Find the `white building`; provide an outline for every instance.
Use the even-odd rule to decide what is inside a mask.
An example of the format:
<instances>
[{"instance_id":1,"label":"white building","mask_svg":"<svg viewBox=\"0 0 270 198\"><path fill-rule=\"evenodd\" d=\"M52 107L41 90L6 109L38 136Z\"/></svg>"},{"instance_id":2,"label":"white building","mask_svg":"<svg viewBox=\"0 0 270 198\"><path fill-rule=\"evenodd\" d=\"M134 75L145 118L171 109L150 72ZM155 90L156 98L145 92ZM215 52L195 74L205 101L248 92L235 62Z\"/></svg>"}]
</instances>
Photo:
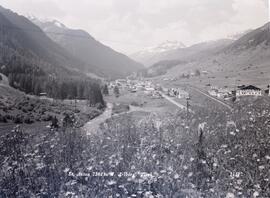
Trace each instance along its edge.
<instances>
[{"instance_id":1,"label":"white building","mask_svg":"<svg viewBox=\"0 0 270 198\"><path fill-rule=\"evenodd\" d=\"M146 86L145 89L147 91L155 91L155 88L148 86Z\"/></svg>"},{"instance_id":2,"label":"white building","mask_svg":"<svg viewBox=\"0 0 270 198\"><path fill-rule=\"evenodd\" d=\"M236 96L262 96L262 90L259 88L252 85L247 86L243 87L242 87L236 91Z\"/></svg>"},{"instance_id":3,"label":"white building","mask_svg":"<svg viewBox=\"0 0 270 198\"><path fill-rule=\"evenodd\" d=\"M180 98L189 98L189 93L183 90L179 89L178 92L178 93L177 97Z\"/></svg>"},{"instance_id":4,"label":"white building","mask_svg":"<svg viewBox=\"0 0 270 198\"><path fill-rule=\"evenodd\" d=\"M207 71L204 71L200 72L204 75L206 75L210 73Z\"/></svg>"},{"instance_id":5,"label":"white building","mask_svg":"<svg viewBox=\"0 0 270 198\"><path fill-rule=\"evenodd\" d=\"M218 97L218 93L216 89L212 89L208 91L209 95L216 97Z\"/></svg>"},{"instance_id":6,"label":"white building","mask_svg":"<svg viewBox=\"0 0 270 198\"><path fill-rule=\"evenodd\" d=\"M177 88L170 88L168 91L168 95L172 97L183 98L187 98L189 97L189 93L181 89Z\"/></svg>"}]
</instances>

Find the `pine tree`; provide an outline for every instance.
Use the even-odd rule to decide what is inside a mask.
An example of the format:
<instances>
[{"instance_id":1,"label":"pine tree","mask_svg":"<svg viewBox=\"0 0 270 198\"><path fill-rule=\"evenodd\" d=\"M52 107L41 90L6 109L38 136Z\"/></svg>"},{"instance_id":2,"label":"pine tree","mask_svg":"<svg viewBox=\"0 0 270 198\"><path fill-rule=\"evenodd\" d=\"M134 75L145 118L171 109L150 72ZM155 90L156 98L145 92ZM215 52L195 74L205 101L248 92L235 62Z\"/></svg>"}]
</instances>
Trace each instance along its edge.
<instances>
[{"instance_id":1,"label":"pine tree","mask_svg":"<svg viewBox=\"0 0 270 198\"><path fill-rule=\"evenodd\" d=\"M107 84L105 84L103 88L103 94L105 95L109 95L109 92Z\"/></svg>"},{"instance_id":2,"label":"pine tree","mask_svg":"<svg viewBox=\"0 0 270 198\"><path fill-rule=\"evenodd\" d=\"M114 89L114 93L116 97L119 97L120 96L120 92L118 86L115 86Z\"/></svg>"}]
</instances>

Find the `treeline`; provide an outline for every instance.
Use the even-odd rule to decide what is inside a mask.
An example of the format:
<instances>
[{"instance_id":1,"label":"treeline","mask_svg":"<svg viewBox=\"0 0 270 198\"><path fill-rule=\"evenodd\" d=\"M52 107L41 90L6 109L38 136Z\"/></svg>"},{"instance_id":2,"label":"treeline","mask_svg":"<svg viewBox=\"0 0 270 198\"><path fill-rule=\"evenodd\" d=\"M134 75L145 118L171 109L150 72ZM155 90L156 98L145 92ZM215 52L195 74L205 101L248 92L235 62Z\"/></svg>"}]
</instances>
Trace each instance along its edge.
<instances>
[{"instance_id":1,"label":"treeline","mask_svg":"<svg viewBox=\"0 0 270 198\"><path fill-rule=\"evenodd\" d=\"M8 67L3 61L0 67L0 72L8 76L10 86L20 90L28 94L39 95L42 93L46 93L47 96L56 99L62 99L60 100L69 99L85 99L89 100L89 104L93 106L99 104L103 106L104 102L100 87L96 80L88 79L83 80L79 79L65 79L60 80L54 75L50 74L46 74L42 69L37 66L33 66L24 62L17 60L18 61L13 61L8 63Z\"/></svg>"},{"instance_id":2,"label":"treeline","mask_svg":"<svg viewBox=\"0 0 270 198\"><path fill-rule=\"evenodd\" d=\"M27 49L31 43L23 43L25 42L16 31L9 31L0 27L0 72L7 76L9 80L10 86L20 90L28 94L39 95L42 93L46 93L48 97L59 99L88 99L90 105L95 105L99 104L104 105L104 102L99 84L96 80L88 78L79 78L82 76L78 73L67 69L67 68L60 66L55 66L54 61L49 58L51 57L40 57L32 51Z\"/></svg>"},{"instance_id":3,"label":"treeline","mask_svg":"<svg viewBox=\"0 0 270 198\"><path fill-rule=\"evenodd\" d=\"M102 94L100 87L98 83L87 80L83 81L79 80L74 80L70 79L72 80L62 81L48 81L45 85L44 90L47 94L49 96L53 98L60 99L79 99L88 100L90 105L94 105L99 104L104 105L104 102Z\"/></svg>"},{"instance_id":4,"label":"treeline","mask_svg":"<svg viewBox=\"0 0 270 198\"><path fill-rule=\"evenodd\" d=\"M39 95L42 90L41 86L41 82L42 83L46 82L47 76L45 72L40 68L37 66L30 63L29 63L18 56L13 56L9 58L11 59L7 59L7 57L2 57L0 64L0 72L2 73L8 77L10 86L11 86L24 92L28 94L32 94Z\"/></svg>"}]
</instances>

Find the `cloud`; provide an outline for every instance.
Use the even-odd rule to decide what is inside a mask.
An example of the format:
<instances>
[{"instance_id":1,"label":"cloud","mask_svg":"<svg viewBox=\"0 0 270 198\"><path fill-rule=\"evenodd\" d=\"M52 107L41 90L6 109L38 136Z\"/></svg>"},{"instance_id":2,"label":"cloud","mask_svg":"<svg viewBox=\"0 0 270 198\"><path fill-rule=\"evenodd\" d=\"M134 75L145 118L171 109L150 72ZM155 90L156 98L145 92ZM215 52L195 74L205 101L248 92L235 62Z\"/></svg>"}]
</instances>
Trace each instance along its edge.
<instances>
[{"instance_id":1,"label":"cloud","mask_svg":"<svg viewBox=\"0 0 270 198\"><path fill-rule=\"evenodd\" d=\"M267 2L264 0L253 1L253 0L248 1L244 0L234 0L232 4L232 7L235 13L231 16L225 21L214 26L207 26L209 27L203 29L201 32L199 40L205 40L222 38L237 32L242 32L249 29L253 29L257 28L267 22L268 18L267 19L268 11L267 6Z\"/></svg>"},{"instance_id":2,"label":"cloud","mask_svg":"<svg viewBox=\"0 0 270 198\"><path fill-rule=\"evenodd\" d=\"M24 14L33 14L39 17L54 18L73 28L80 28L86 30L97 39L122 52L130 53L152 45L156 45L166 40L178 40L189 45L197 42L221 38L246 29L255 28L260 26L267 22L268 18L268 0L183 0L84 0L2 0L2 5L15 11Z\"/></svg>"},{"instance_id":3,"label":"cloud","mask_svg":"<svg viewBox=\"0 0 270 198\"><path fill-rule=\"evenodd\" d=\"M53 18L65 17L65 10L58 6L54 0L2 0L1 3L4 7L11 9L21 14L34 14L40 17L45 18L49 16Z\"/></svg>"}]
</instances>

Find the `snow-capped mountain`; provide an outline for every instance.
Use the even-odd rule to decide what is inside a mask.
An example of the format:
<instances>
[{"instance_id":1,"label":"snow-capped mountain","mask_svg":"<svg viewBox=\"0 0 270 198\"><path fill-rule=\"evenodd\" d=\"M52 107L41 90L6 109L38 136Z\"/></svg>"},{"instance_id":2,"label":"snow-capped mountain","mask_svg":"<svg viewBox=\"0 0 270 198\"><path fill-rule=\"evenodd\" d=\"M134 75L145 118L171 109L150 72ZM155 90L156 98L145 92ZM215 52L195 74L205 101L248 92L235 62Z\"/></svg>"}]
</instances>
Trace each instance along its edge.
<instances>
[{"instance_id":1,"label":"snow-capped mountain","mask_svg":"<svg viewBox=\"0 0 270 198\"><path fill-rule=\"evenodd\" d=\"M60 22L56 20L39 19L35 17L31 17L30 20L35 24L41 28L52 40L65 49L75 57L86 64L86 68L82 68L88 73L92 73L102 77L113 78L119 78L130 74L138 70L143 68L143 65L134 61L125 55L118 52L114 50L109 47L104 45L91 36L87 31L81 30L72 29L66 26Z\"/></svg>"},{"instance_id":2,"label":"snow-capped mountain","mask_svg":"<svg viewBox=\"0 0 270 198\"><path fill-rule=\"evenodd\" d=\"M152 47L145 48L144 50L137 52L131 55L132 58L137 61L142 63L146 66L151 66L153 63L154 57L156 57L160 55L168 52L186 47L182 42L178 41L166 41L156 46Z\"/></svg>"},{"instance_id":3,"label":"snow-capped mountain","mask_svg":"<svg viewBox=\"0 0 270 198\"><path fill-rule=\"evenodd\" d=\"M174 50L179 48L183 48L187 47L181 42L177 41L168 41L164 42L158 45L158 46L146 48L145 51L145 52L156 53L162 53L167 51Z\"/></svg>"},{"instance_id":4,"label":"snow-capped mountain","mask_svg":"<svg viewBox=\"0 0 270 198\"><path fill-rule=\"evenodd\" d=\"M36 24L36 23L41 24L41 23L44 24L50 25L49 24L52 26L56 26L60 28L65 28L63 29L68 28L65 25L58 21L54 19L50 19L44 18L46 19L39 18L32 15L27 15L26 17L31 21Z\"/></svg>"}]
</instances>

